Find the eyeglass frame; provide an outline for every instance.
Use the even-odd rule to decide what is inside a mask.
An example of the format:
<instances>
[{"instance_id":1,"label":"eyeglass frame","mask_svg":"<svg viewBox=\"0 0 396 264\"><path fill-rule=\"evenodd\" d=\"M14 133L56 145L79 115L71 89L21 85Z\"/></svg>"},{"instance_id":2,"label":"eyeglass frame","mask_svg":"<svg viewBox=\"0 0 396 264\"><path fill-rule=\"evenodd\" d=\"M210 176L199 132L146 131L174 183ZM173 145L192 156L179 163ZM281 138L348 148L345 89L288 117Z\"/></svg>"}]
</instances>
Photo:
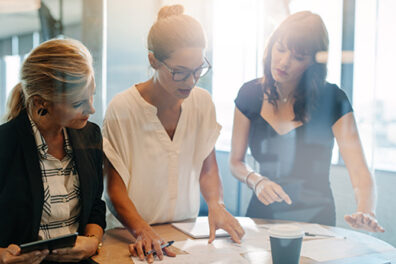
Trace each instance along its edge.
<instances>
[{"instance_id":1,"label":"eyeglass frame","mask_svg":"<svg viewBox=\"0 0 396 264\"><path fill-rule=\"evenodd\" d=\"M182 72L184 71L177 71L173 69L163 61L159 60L158 61L165 66L165 67L172 75L172 80L176 82L180 82L185 81L193 74L194 80L197 81L201 78L203 77L211 70L212 66L209 62L205 56L204 58L205 62L199 67L193 70L187 70L183 72L189 72L188 73L183 79L179 80L175 80L174 75ZM196 72L199 70L203 70L202 65L206 62L208 66L207 69L208 69L206 73L203 75L196 78L195 73Z\"/></svg>"}]
</instances>

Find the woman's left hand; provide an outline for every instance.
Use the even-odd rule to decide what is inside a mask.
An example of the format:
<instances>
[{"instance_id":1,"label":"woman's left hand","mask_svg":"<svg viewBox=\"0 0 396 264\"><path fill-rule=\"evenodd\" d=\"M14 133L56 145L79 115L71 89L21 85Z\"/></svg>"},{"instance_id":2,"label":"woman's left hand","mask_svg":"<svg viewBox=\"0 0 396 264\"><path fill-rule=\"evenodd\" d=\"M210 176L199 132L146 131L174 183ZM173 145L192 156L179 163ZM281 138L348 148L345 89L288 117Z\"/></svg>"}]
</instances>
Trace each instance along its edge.
<instances>
[{"instance_id":1,"label":"woman's left hand","mask_svg":"<svg viewBox=\"0 0 396 264\"><path fill-rule=\"evenodd\" d=\"M99 244L99 240L95 237L78 236L74 248L68 248L58 249L51 251L49 255L47 256L46 260L50 261L61 262L78 262L84 259L88 258L92 256L96 253Z\"/></svg>"},{"instance_id":2,"label":"woman's left hand","mask_svg":"<svg viewBox=\"0 0 396 264\"><path fill-rule=\"evenodd\" d=\"M352 227L358 229L362 229L371 232L383 232L385 231L381 225L380 226L378 222L376 219L374 214L370 213L356 212L356 213L344 216L345 221Z\"/></svg>"},{"instance_id":3,"label":"woman's left hand","mask_svg":"<svg viewBox=\"0 0 396 264\"><path fill-rule=\"evenodd\" d=\"M245 233L243 229L237 220L225 209L224 204L220 203L209 204L208 207L209 211L208 214L210 234L208 243L213 242L215 238L215 234L216 230L220 228L225 230L231 237L234 242L240 243L240 239L242 238Z\"/></svg>"}]
</instances>

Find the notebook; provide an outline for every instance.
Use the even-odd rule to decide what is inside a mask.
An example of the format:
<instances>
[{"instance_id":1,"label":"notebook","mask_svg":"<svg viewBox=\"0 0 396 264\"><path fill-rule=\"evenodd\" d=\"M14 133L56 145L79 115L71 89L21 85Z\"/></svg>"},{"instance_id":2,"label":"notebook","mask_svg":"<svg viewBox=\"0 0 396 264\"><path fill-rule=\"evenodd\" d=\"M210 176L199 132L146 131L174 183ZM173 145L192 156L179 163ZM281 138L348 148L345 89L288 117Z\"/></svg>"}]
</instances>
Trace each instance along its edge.
<instances>
[{"instance_id":1,"label":"notebook","mask_svg":"<svg viewBox=\"0 0 396 264\"><path fill-rule=\"evenodd\" d=\"M184 233L196 239L205 238L209 238L209 229L208 218L206 217L199 217L197 218L196 218L195 222L188 222L172 223L172 226ZM227 232L222 229L218 229L217 231L216 229L216 237L224 237L229 236Z\"/></svg>"}]
</instances>

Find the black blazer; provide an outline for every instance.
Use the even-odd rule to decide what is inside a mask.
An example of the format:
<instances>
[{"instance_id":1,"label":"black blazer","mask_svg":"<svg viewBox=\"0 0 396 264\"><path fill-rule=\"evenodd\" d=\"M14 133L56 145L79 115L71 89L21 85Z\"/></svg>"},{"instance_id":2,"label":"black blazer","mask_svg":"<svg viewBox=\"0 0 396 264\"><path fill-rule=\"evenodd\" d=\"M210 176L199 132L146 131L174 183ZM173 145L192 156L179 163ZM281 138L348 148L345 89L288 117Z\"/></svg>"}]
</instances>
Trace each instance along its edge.
<instances>
[{"instance_id":1,"label":"black blazer","mask_svg":"<svg viewBox=\"0 0 396 264\"><path fill-rule=\"evenodd\" d=\"M16 118L0 126L0 247L7 247L10 243L19 244L37 240L42 213L44 200L42 177L36 145L30 122L25 110ZM80 182L80 198L81 208L78 233L83 234L87 223L95 223L105 229L105 204L101 198L103 190L103 181L102 164L103 160L101 131L98 126L90 122L82 129L67 129Z\"/></svg>"}]
</instances>

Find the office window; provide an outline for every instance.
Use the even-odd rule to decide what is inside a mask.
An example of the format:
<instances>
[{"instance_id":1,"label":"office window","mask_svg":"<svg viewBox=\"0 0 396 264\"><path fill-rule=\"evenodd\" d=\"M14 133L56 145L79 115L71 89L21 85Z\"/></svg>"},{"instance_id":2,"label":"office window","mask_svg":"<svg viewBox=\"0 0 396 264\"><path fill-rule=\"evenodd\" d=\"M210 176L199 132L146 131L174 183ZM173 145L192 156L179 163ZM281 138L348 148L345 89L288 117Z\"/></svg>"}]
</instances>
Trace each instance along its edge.
<instances>
[{"instance_id":1,"label":"office window","mask_svg":"<svg viewBox=\"0 0 396 264\"><path fill-rule=\"evenodd\" d=\"M367 159L370 167L374 169L396 171L396 90L394 87L394 63L396 60L396 52L395 48L396 40L396 35L393 34L396 21L394 14L394 10L396 10L396 2L392 0L367 1L359 0L356 3L355 59L354 80L354 107L361 138Z\"/></svg>"},{"instance_id":2,"label":"office window","mask_svg":"<svg viewBox=\"0 0 396 264\"><path fill-rule=\"evenodd\" d=\"M15 55L11 56L5 56L4 58L5 62L6 90L6 97L7 99L9 95L14 86L19 82L19 72L20 68L21 58L19 55Z\"/></svg>"}]
</instances>

